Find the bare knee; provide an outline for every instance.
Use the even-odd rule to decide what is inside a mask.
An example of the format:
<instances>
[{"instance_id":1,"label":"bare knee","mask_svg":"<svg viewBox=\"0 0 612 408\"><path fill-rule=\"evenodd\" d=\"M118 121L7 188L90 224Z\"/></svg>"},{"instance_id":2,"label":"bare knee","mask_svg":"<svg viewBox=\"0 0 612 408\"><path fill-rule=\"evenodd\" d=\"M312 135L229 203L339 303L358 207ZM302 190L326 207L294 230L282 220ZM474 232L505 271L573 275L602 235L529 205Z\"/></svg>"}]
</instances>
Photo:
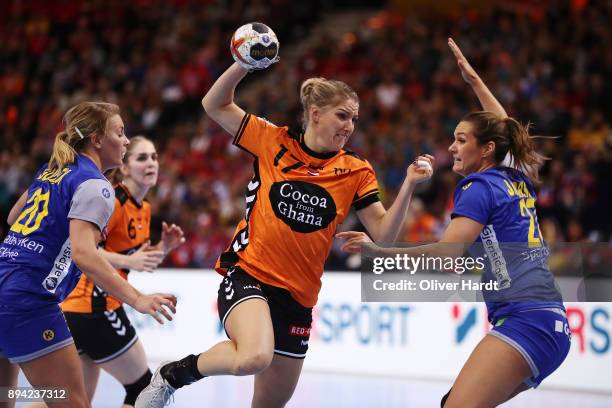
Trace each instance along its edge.
<instances>
[{"instance_id":1,"label":"bare knee","mask_svg":"<svg viewBox=\"0 0 612 408\"><path fill-rule=\"evenodd\" d=\"M256 351L243 354L239 354L236 359L236 363L233 370L233 374L238 376L251 375L255 374L267 368L272 363L273 353L270 351Z\"/></svg>"}]
</instances>

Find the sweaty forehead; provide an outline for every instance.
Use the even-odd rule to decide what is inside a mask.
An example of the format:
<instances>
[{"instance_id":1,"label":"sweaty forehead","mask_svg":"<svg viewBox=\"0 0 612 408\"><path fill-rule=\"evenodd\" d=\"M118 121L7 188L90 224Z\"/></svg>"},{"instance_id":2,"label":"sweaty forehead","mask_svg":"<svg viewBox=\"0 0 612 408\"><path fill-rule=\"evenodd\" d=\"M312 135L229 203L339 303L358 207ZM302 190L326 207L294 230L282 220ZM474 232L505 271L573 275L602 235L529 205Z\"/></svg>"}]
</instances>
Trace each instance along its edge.
<instances>
[{"instance_id":1,"label":"sweaty forehead","mask_svg":"<svg viewBox=\"0 0 612 408\"><path fill-rule=\"evenodd\" d=\"M339 109L346 111L354 115L355 117L358 113L359 109L359 105L355 100L351 99L347 99L343 101L342 101L336 105L336 108Z\"/></svg>"}]
</instances>

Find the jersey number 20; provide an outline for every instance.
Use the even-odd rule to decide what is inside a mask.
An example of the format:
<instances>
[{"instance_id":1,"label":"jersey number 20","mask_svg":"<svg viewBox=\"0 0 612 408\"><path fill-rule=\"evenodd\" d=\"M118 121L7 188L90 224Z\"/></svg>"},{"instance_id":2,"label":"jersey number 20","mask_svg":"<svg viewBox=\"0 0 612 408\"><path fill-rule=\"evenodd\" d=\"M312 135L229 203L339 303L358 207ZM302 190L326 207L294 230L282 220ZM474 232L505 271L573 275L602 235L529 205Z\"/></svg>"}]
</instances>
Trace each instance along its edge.
<instances>
[{"instance_id":1,"label":"jersey number 20","mask_svg":"<svg viewBox=\"0 0 612 408\"><path fill-rule=\"evenodd\" d=\"M42 188L38 188L27 201L26 204L32 204L32 205L23 210L13 225L12 225L10 230L14 232L19 233L25 236L37 230L40 226L42 221L48 214L48 205L50 192L43 193Z\"/></svg>"}]
</instances>

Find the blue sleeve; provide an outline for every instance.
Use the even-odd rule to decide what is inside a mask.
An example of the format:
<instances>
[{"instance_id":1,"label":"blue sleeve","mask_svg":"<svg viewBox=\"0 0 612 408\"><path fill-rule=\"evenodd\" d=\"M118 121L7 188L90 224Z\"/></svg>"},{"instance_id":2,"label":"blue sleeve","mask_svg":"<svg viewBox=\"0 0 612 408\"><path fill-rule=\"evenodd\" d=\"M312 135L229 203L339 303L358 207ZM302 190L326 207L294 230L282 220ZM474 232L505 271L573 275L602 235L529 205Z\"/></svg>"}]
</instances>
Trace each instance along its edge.
<instances>
[{"instance_id":1,"label":"blue sleeve","mask_svg":"<svg viewBox=\"0 0 612 408\"><path fill-rule=\"evenodd\" d=\"M456 189L454 195L454 208L450 218L461 217L466 217L484 225L488 224L493 205L493 201L492 192L489 185L483 180L477 179L470 179L460 183Z\"/></svg>"}]
</instances>

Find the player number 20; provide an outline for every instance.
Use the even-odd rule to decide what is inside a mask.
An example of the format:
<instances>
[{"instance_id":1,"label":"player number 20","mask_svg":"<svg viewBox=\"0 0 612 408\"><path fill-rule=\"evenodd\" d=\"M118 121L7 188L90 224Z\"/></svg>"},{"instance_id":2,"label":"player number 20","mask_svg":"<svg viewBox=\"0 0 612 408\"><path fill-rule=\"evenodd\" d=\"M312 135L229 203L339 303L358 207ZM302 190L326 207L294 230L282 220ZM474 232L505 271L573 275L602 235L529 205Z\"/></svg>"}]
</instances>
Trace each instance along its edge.
<instances>
[{"instance_id":1,"label":"player number 20","mask_svg":"<svg viewBox=\"0 0 612 408\"><path fill-rule=\"evenodd\" d=\"M33 193L31 197L27 200L26 204L31 204L30 206L23 210L13 225L12 225L10 230L14 232L19 233L25 236L37 230L40 226L42 221L48 214L48 205L50 192L42 193L42 187Z\"/></svg>"}]
</instances>

